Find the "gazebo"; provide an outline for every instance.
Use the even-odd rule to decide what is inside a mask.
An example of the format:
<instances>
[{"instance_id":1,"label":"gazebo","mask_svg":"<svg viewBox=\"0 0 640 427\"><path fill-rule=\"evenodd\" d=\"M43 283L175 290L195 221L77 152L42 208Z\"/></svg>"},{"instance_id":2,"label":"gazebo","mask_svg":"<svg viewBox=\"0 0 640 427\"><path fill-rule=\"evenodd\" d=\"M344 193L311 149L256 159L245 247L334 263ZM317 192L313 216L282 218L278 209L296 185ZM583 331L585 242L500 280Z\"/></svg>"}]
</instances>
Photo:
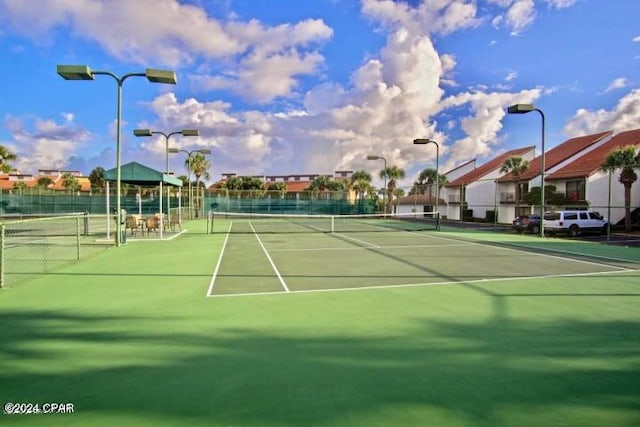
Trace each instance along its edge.
<instances>
[{"instance_id":1,"label":"gazebo","mask_svg":"<svg viewBox=\"0 0 640 427\"><path fill-rule=\"evenodd\" d=\"M181 180L136 162L131 162L121 166L121 183L136 185L142 187L155 187L159 186L158 209L158 213L163 213L164 209L163 190L164 186L182 187L183 184ZM109 183L117 181L117 168L109 169L104 174L107 186L106 207L107 213L110 212L109 199ZM161 240L164 227L164 215L160 215L160 224L159 231ZM167 213L169 216L169 199L167 199ZM138 198L139 208L141 210L141 197ZM109 234L109 225L107 225L107 231ZM168 215L167 220L170 219Z\"/></svg>"}]
</instances>

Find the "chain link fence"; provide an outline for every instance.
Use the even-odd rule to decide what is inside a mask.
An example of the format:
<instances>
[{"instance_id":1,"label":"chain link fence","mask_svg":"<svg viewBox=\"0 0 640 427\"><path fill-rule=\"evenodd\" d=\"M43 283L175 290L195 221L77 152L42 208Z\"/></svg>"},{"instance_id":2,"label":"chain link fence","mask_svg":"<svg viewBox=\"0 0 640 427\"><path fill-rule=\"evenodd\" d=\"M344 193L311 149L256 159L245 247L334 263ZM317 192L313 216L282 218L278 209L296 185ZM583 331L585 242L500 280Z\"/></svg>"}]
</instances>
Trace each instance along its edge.
<instances>
[{"instance_id":1,"label":"chain link fence","mask_svg":"<svg viewBox=\"0 0 640 427\"><path fill-rule=\"evenodd\" d=\"M69 215L32 219L0 221L0 287L12 286L31 277L54 270L62 266L85 259L103 251L113 245L113 241L107 238L108 221L112 221L112 217L105 215L73 215Z\"/></svg>"}]
</instances>

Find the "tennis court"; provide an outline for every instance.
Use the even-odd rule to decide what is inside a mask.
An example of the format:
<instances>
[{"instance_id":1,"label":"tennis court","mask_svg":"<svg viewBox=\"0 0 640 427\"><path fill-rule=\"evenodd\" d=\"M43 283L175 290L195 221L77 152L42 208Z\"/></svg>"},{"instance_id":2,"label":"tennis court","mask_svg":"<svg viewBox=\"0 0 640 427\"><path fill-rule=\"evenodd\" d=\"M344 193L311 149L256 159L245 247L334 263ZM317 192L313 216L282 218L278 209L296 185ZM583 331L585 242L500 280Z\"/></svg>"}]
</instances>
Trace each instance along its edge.
<instances>
[{"instance_id":1,"label":"tennis court","mask_svg":"<svg viewBox=\"0 0 640 427\"><path fill-rule=\"evenodd\" d=\"M500 242L474 241L457 231L436 231L432 223L409 215L384 217L374 216L335 217L329 216L284 216L225 214L215 222L215 232L226 235L206 296L233 296L262 293L325 291L383 287L416 286L490 280L520 280L534 278L599 274L628 270L638 267L633 261L589 254L575 255L513 245L506 241Z\"/></svg>"}]
</instances>

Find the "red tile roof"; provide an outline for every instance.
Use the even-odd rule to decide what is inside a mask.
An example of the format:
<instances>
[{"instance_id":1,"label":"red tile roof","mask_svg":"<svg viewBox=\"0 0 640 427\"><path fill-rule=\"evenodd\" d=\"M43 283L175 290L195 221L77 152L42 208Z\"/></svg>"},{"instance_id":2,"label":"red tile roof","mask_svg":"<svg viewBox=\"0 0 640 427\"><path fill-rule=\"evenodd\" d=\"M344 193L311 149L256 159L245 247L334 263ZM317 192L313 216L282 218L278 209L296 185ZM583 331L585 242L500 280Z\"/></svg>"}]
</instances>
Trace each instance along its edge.
<instances>
[{"instance_id":1,"label":"red tile roof","mask_svg":"<svg viewBox=\"0 0 640 427\"><path fill-rule=\"evenodd\" d=\"M640 129L626 131L618 134L601 146L575 160L559 170L547 176L545 180L559 180L571 178L581 178L586 177L599 170L610 151L615 148L633 145L640 148Z\"/></svg>"},{"instance_id":2,"label":"red tile roof","mask_svg":"<svg viewBox=\"0 0 640 427\"><path fill-rule=\"evenodd\" d=\"M285 182L286 186L287 192L301 192L305 190L311 185L311 181L296 181L292 182Z\"/></svg>"},{"instance_id":3,"label":"red tile roof","mask_svg":"<svg viewBox=\"0 0 640 427\"><path fill-rule=\"evenodd\" d=\"M447 175L471 163L475 163L477 159L473 159L456 166L448 171L443 174L446 175Z\"/></svg>"},{"instance_id":4,"label":"red tile roof","mask_svg":"<svg viewBox=\"0 0 640 427\"><path fill-rule=\"evenodd\" d=\"M47 188L47 189L59 191L69 191L61 185L63 184L62 172L47 170L41 170L39 174L34 176L32 175L0 174L0 188L4 190L13 190L15 183L21 181L25 183L28 188L36 188L40 178L47 177L51 179L52 183ZM74 175L81 187L79 191L84 191L88 192L91 188L91 184L88 178L75 173Z\"/></svg>"},{"instance_id":5,"label":"red tile roof","mask_svg":"<svg viewBox=\"0 0 640 427\"><path fill-rule=\"evenodd\" d=\"M565 161L578 153L612 134L612 130L595 134L572 138L567 140L559 145L545 152L545 171ZM528 181L540 175L542 164L542 156L538 156L529 162L529 167L527 171L519 175L518 181ZM514 182L516 180L512 174L507 174L497 180L499 182Z\"/></svg>"},{"instance_id":6,"label":"red tile roof","mask_svg":"<svg viewBox=\"0 0 640 427\"><path fill-rule=\"evenodd\" d=\"M301 192L307 189L311 185L311 181L306 180L302 181L284 181L285 185L286 183L286 192ZM208 187L208 190L214 191L219 189L223 183L227 181L226 177L225 179L220 180L213 184ZM283 181L268 181L263 184L264 190L268 190L269 186L277 182L283 182Z\"/></svg>"},{"instance_id":7,"label":"red tile roof","mask_svg":"<svg viewBox=\"0 0 640 427\"><path fill-rule=\"evenodd\" d=\"M477 180L491 172L502 167L506 159L513 156L521 156L534 149L534 146L527 147L516 149L506 152L499 156L494 158L464 175L446 184L445 187L455 187L471 183Z\"/></svg>"}]
</instances>

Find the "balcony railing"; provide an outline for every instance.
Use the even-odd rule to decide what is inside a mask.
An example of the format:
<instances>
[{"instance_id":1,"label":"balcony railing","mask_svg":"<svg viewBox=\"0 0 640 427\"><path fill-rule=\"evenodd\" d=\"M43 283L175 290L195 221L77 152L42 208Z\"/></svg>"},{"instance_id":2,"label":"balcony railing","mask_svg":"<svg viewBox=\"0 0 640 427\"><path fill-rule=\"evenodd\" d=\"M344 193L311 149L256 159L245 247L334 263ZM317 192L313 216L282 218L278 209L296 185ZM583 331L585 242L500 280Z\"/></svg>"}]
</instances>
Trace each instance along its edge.
<instances>
[{"instance_id":1,"label":"balcony railing","mask_svg":"<svg viewBox=\"0 0 640 427\"><path fill-rule=\"evenodd\" d=\"M507 192L502 192L504 193L500 193L500 203L503 204L515 204L516 200L516 196L515 193Z\"/></svg>"},{"instance_id":2,"label":"balcony railing","mask_svg":"<svg viewBox=\"0 0 640 427\"><path fill-rule=\"evenodd\" d=\"M459 195L448 195L448 203L453 204L460 204L461 202L461 196Z\"/></svg>"}]
</instances>

